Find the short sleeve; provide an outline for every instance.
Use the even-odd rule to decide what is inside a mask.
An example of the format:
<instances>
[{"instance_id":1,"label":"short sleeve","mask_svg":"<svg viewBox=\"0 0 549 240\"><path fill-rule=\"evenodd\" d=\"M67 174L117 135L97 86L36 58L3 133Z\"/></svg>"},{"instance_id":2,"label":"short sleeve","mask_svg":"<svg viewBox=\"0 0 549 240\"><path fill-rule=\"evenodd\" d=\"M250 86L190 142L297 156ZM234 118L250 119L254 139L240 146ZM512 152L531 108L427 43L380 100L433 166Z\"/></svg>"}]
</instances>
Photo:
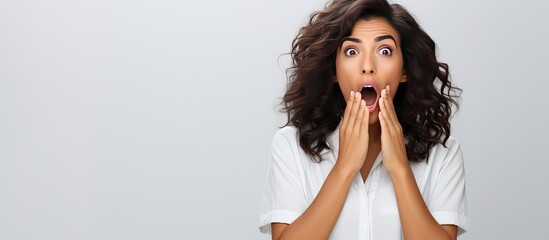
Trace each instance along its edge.
<instances>
[{"instance_id":1,"label":"short sleeve","mask_svg":"<svg viewBox=\"0 0 549 240\"><path fill-rule=\"evenodd\" d=\"M296 141L291 141L288 136L283 135L284 128L277 133L273 139L271 153L271 158L268 165L261 205L259 224L259 230L266 234L271 232L271 223L275 222L291 224L307 208L307 204L305 192L303 188L302 179L298 166L298 162L294 153L293 149L298 147Z\"/></svg>"},{"instance_id":2,"label":"short sleeve","mask_svg":"<svg viewBox=\"0 0 549 240\"><path fill-rule=\"evenodd\" d=\"M444 154L441 154L444 160L441 164L431 197L429 202L428 207L432 214L439 224L450 224L458 226L458 236L468 231L469 227L467 213L465 172L463 158L459 142L455 139L451 138L447 143L449 145Z\"/></svg>"}]
</instances>

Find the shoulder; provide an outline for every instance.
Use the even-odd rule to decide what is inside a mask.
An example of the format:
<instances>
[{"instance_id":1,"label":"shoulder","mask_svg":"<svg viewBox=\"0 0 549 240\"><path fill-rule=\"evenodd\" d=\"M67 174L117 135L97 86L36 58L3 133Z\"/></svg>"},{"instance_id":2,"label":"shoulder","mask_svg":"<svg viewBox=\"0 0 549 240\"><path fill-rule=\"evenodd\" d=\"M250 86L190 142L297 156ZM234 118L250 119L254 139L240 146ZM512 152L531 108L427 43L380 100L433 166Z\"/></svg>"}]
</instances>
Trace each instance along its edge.
<instances>
[{"instance_id":1,"label":"shoulder","mask_svg":"<svg viewBox=\"0 0 549 240\"><path fill-rule=\"evenodd\" d=\"M297 133L298 129L293 126L285 126L277 131L274 136L272 140L271 151L274 153L279 154L285 156L292 156L297 154L299 150L299 145L297 141Z\"/></svg>"},{"instance_id":2,"label":"shoulder","mask_svg":"<svg viewBox=\"0 0 549 240\"><path fill-rule=\"evenodd\" d=\"M444 144L442 143L437 144L430 150L428 162L437 165L441 166L441 167L450 163L461 165L463 164L463 160L461 150L460 142L457 138L450 136Z\"/></svg>"},{"instance_id":3,"label":"shoulder","mask_svg":"<svg viewBox=\"0 0 549 240\"><path fill-rule=\"evenodd\" d=\"M458 139L452 136L449 136L449 137L446 143L447 145L451 145L453 146L458 147L460 143Z\"/></svg>"},{"instance_id":4,"label":"shoulder","mask_svg":"<svg viewBox=\"0 0 549 240\"><path fill-rule=\"evenodd\" d=\"M461 155L461 148L459 140L457 138L450 136L446 142L437 144L430 149L429 153L429 157L428 162L439 163L445 164L448 161L463 161Z\"/></svg>"},{"instance_id":5,"label":"shoulder","mask_svg":"<svg viewBox=\"0 0 549 240\"><path fill-rule=\"evenodd\" d=\"M449 137L446 142L437 144L432 147L430 151L430 154L449 154L453 152L458 151L460 148L460 144L459 140L452 136L449 136Z\"/></svg>"},{"instance_id":6,"label":"shoulder","mask_svg":"<svg viewBox=\"0 0 549 240\"><path fill-rule=\"evenodd\" d=\"M274 136L272 141L273 145L277 144L284 143L292 145L293 144L297 144L297 133L298 129L294 126L285 126L277 131Z\"/></svg>"},{"instance_id":7,"label":"shoulder","mask_svg":"<svg viewBox=\"0 0 549 240\"><path fill-rule=\"evenodd\" d=\"M447 151L455 151L459 149L460 147L460 141L456 138L452 136L449 136L449 137L445 143L443 145L442 143L435 145L439 148L444 149Z\"/></svg>"}]
</instances>

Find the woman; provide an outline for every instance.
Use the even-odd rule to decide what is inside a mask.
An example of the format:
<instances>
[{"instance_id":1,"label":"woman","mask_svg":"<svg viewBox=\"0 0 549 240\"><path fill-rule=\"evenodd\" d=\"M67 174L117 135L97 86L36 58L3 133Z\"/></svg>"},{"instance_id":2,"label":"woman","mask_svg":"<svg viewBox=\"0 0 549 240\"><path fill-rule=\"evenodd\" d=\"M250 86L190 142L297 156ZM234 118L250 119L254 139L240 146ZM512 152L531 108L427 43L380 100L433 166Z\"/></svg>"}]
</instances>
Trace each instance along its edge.
<instances>
[{"instance_id":1,"label":"woman","mask_svg":"<svg viewBox=\"0 0 549 240\"><path fill-rule=\"evenodd\" d=\"M447 65L436 60L435 44L405 9L398 4L389 4L384 0L334 0L323 10L312 15L308 25L302 28L293 43L292 53L293 63L287 91L283 98L284 109L288 115L288 122L274 137L260 216L260 231L272 234L272 239L454 239L468 230L465 193L465 174L459 142L450 136L450 118L453 105L457 106L456 93L460 91L450 83Z\"/></svg>"}]
</instances>

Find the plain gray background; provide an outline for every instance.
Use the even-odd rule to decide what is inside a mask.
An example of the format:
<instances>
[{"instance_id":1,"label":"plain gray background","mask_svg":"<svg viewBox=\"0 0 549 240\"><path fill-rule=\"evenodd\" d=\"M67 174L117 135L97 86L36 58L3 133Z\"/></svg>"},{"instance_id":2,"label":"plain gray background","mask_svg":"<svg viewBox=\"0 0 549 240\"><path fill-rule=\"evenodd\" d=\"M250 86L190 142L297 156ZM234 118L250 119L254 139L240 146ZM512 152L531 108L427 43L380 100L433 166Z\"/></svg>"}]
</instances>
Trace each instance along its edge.
<instances>
[{"instance_id":1,"label":"plain gray background","mask_svg":"<svg viewBox=\"0 0 549 240\"><path fill-rule=\"evenodd\" d=\"M168 0L73 1L1 0L0 5L0 239L265 239L257 229L259 206L273 134L286 118L275 110L286 84L285 73L291 41L312 12L323 8L325 1L301 0L172 1ZM547 105L549 40L549 1L406 0L397 2L407 7L438 44L440 60L450 64L453 81L464 90L461 110L453 121L453 135L461 141L466 163L470 231L461 239L539 239L546 234L548 207L548 109Z\"/></svg>"}]
</instances>

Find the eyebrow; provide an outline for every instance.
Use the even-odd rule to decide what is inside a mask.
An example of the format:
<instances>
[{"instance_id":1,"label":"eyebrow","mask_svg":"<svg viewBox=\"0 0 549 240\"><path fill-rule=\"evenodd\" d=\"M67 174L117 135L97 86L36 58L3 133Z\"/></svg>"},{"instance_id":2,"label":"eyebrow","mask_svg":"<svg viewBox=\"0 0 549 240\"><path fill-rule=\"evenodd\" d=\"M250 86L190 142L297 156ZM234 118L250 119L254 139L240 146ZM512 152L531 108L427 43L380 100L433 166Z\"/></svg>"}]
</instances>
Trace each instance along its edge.
<instances>
[{"instance_id":1,"label":"eyebrow","mask_svg":"<svg viewBox=\"0 0 549 240\"><path fill-rule=\"evenodd\" d=\"M357 43L362 43L362 41L360 39L351 37L344 37L343 39L342 37L341 43L342 45L345 41L349 41Z\"/></svg>"},{"instance_id":2,"label":"eyebrow","mask_svg":"<svg viewBox=\"0 0 549 240\"><path fill-rule=\"evenodd\" d=\"M379 36L375 38L374 37L374 41L378 42L386 39L390 39L394 41L396 45L396 42L395 38L391 35L381 35L383 36Z\"/></svg>"},{"instance_id":3,"label":"eyebrow","mask_svg":"<svg viewBox=\"0 0 549 240\"><path fill-rule=\"evenodd\" d=\"M391 35L381 35L383 36L378 36L374 38L375 43L376 42L379 42L386 39L390 39L394 41L396 45L396 41L395 38ZM345 41L349 41L357 43L362 43L362 41L360 39L352 37L344 37L343 39L342 37L341 43L342 45Z\"/></svg>"}]
</instances>

